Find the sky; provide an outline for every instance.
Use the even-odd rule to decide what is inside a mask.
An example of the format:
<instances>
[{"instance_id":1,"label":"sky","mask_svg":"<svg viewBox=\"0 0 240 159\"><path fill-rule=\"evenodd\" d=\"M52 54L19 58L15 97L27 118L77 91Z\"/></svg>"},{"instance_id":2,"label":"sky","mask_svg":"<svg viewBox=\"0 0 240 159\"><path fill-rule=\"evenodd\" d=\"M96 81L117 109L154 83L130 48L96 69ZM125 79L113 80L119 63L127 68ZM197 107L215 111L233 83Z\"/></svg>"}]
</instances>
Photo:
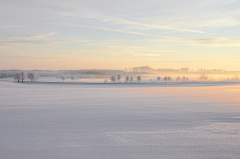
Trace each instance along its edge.
<instances>
[{"instance_id":1,"label":"sky","mask_svg":"<svg viewBox=\"0 0 240 159\"><path fill-rule=\"evenodd\" d=\"M22 69L27 70L36 69L51 70L74 69L120 69L139 66L149 66L153 68L167 68L178 69L184 67L188 67L191 69L203 68L208 69L221 69L233 71L240 70L240 0L234 0L147 0L50 0L2 0L0 7L0 69Z\"/></svg>"}]
</instances>

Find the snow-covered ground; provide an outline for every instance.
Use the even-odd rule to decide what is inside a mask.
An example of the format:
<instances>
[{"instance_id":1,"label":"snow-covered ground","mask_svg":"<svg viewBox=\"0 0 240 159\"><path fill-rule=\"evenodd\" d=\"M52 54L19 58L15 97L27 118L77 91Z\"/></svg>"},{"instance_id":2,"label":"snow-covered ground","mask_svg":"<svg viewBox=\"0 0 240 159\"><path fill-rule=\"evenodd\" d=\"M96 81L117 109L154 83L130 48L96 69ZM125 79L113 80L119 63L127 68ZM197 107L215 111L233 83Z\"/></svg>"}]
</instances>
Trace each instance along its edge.
<instances>
[{"instance_id":1,"label":"snow-covered ground","mask_svg":"<svg viewBox=\"0 0 240 159\"><path fill-rule=\"evenodd\" d=\"M12 81L0 80L0 159L39 159L48 158L52 159L79 158L89 159L138 158L161 158L165 159L172 158L190 159L195 158L204 159L209 158L213 159L226 158L240 158L240 85L236 83L204 83L140 84L83 84L80 82L75 84L58 82L13 83Z\"/></svg>"}]
</instances>

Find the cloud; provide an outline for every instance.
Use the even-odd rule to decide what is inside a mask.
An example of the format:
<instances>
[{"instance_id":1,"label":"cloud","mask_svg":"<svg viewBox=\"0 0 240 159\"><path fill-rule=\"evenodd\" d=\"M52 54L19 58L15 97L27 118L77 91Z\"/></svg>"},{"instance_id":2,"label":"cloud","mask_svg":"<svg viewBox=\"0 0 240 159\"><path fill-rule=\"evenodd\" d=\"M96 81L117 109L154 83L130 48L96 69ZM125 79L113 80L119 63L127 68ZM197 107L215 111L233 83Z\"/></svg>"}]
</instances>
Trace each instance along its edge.
<instances>
[{"instance_id":1,"label":"cloud","mask_svg":"<svg viewBox=\"0 0 240 159\"><path fill-rule=\"evenodd\" d=\"M98 42L94 43L87 43L83 45L94 46L104 46L114 44L113 42Z\"/></svg>"},{"instance_id":2,"label":"cloud","mask_svg":"<svg viewBox=\"0 0 240 159\"><path fill-rule=\"evenodd\" d=\"M116 32L118 32L132 34L140 35L149 36L155 37L166 38L170 38L172 37L164 36L156 35L143 33L139 32L130 31L118 29L114 29L101 27L92 26L82 25L66 24L54 24L57 25L62 25L72 27L88 28L102 30Z\"/></svg>"},{"instance_id":3,"label":"cloud","mask_svg":"<svg viewBox=\"0 0 240 159\"><path fill-rule=\"evenodd\" d=\"M104 48L79 50L53 50L51 51L57 52L61 52L78 53L88 53L88 56L91 56L91 53L95 54L95 53L99 54L99 53L115 55L136 56L146 56L153 57L161 56L163 55L157 53L163 52L161 53L168 52L177 52L179 51L169 50L147 50L142 47L128 46L109 46L105 48Z\"/></svg>"},{"instance_id":4,"label":"cloud","mask_svg":"<svg viewBox=\"0 0 240 159\"><path fill-rule=\"evenodd\" d=\"M138 53L134 53L133 56L149 56L152 57L161 56L163 55L157 54L148 54Z\"/></svg>"},{"instance_id":5,"label":"cloud","mask_svg":"<svg viewBox=\"0 0 240 159\"><path fill-rule=\"evenodd\" d=\"M219 37L215 37L211 38L173 38L163 39L155 40L151 40L151 42L156 41L163 43L181 43L189 45L200 45L210 47L219 47L236 46L240 46L240 39L234 39Z\"/></svg>"},{"instance_id":6,"label":"cloud","mask_svg":"<svg viewBox=\"0 0 240 159\"><path fill-rule=\"evenodd\" d=\"M50 32L52 33L42 34L28 35L23 35L25 36L11 38L5 39L0 39L0 41L5 42L12 42L17 41L22 42L31 40L35 40L39 38L42 38L54 35L58 34L56 33Z\"/></svg>"},{"instance_id":7,"label":"cloud","mask_svg":"<svg viewBox=\"0 0 240 159\"><path fill-rule=\"evenodd\" d=\"M19 38L1 39L0 42L0 46L0 50L8 49L8 48L12 47L16 47L33 46L42 46L58 44L69 43L83 43L90 42L87 40L55 40L41 39L42 38L40 37L50 36L54 34L42 34L44 35L40 35L32 36L28 38L24 37L23 38ZM37 38L41 38L39 39Z\"/></svg>"},{"instance_id":8,"label":"cloud","mask_svg":"<svg viewBox=\"0 0 240 159\"><path fill-rule=\"evenodd\" d=\"M127 50L129 49L125 50L111 51L109 49L109 52L113 55L123 55L138 56L143 56L154 57L163 56L160 54L154 54L144 53L140 53L140 51L135 50L137 51Z\"/></svg>"},{"instance_id":9,"label":"cloud","mask_svg":"<svg viewBox=\"0 0 240 159\"><path fill-rule=\"evenodd\" d=\"M228 26L239 25L239 20L235 17L239 17L239 9L235 6L239 5L237 1L202 0L204 1L170 1L168 2L152 1L152 5L150 5L148 3L143 1L139 2L139 4L149 7L148 10L142 9L138 9L133 2L129 2L127 6L131 6L133 10L137 10L134 12L131 10L118 8L125 2L117 2L108 4L113 6L120 10L115 12L111 7L107 8L103 7L105 10L95 8L91 8L91 5L87 5L83 8L84 4L78 6L81 10L74 9L60 10L56 13L63 17L70 16L74 17L87 18L83 20L84 22L96 20L99 20L98 23L102 22L102 25L106 25L106 23L113 25L118 25L125 30L128 28L135 30L152 29L162 29L179 31L184 32L205 33L205 31L199 29L199 27L214 26ZM98 4L99 5L103 5L104 3Z\"/></svg>"},{"instance_id":10,"label":"cloud","mask_svg":"<svg viewBox=\"0 0 240 159\"><path fill-rule=\"evenodd\" d=\"M50 33L44 34L40 34L27 36L27 38L43 38L44 37L56 35L57 33L52 32Z\"/></svg>"},{"instance_id":11,"label":"cloud","mask_svg":"<svg viewBox=\"0 0 240 159\"><path fill-rule=\"evenodd\" d=\"M60 15L63 16L75 16L83 18L94 19L101 20L103 22L111 22L112 24L119 25L125 24L127 25L131 25L130 29L131 28L143 28L160 29L173 30L187 32L204 33L203 31L187 29L182 28L174 27L167 25L162 25L147 23L138 22L134 21L117 18L109 16L104 16L91 13L92 14L74 14L70 12L61 12Z\"/></svg>"},{"instance_id":12,"label":"cloud","mask_svg":"<svg viewBox=\"0 0 240 159\"><path fill-rule=\"evenodd\" d=\"M230 26L239 25L239 22L237 21L233 18L228 18L220 19L219 18L215 19L205 20L197 22L197 26L199 27L212 26Z\"/></svg>"},{"instance_id":13,"label":"cloud","mask_svg":"<svg viewBox=\"0 0 240 159\"><path fill-rule=\"evenodd\" d=\"M208 63L227 63L225 62L234 63L239 63L239 60L227 59L201 59L195 60L191 59L187 60L182 60L178 59L180 60L155 60L141 61L139 62L144 62L159 63L163 63L178 64L190 64L203 63L201 64Z\"/></svg>"},{"instance_id":14,"label":"cloud","mask_svg":"<svg viewBox=\"0 0 240 159\"><path fill-rule=\"evenodd\" d=\"M109 49L126 49L130 50L135 49L142 49L142 47L132 46L109 46Z\"/></svg>"},{"instance_id":15,"label":"cloud","mask_svg":"<svg viewBox=\"0 0 240 159\"><path fill-rule=\"evenodd\" d=\"M104 18L103 16L102 20L104 21L108 21L113 22L116 24L127 24L132 25L145 27L150 28L165 29L170 30L174 30L188 32L205 33L202 31L188 29L185 29L181 28L173 27L166 25L150 24L149 24L133 21L120 19L111 17L108 17Z\"/></svg>"}]
</instances>

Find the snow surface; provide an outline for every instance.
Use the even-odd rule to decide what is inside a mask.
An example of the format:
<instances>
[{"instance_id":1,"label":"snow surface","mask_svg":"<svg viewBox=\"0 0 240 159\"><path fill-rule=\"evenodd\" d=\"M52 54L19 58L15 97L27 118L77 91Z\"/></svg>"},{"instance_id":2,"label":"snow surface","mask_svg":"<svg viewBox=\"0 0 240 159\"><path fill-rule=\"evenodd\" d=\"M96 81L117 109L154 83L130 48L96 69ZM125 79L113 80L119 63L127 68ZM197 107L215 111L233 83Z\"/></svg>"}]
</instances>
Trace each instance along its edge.
<instances>
[{"instance_id":1,"label":"snow surface","mask_svg":"<svg viewBox=\"0 0 240 159\"><path fill-rule=\"evenodd\" d=\"M92 84L53 82L17 83L1 80L0 86L0 159L41 159L48 158L52 159L79 158L89 159L138 158L190 159L223 158L240 158L240 85L236 83L202 83L152 84Z\"/></svg>"}]
</instances>

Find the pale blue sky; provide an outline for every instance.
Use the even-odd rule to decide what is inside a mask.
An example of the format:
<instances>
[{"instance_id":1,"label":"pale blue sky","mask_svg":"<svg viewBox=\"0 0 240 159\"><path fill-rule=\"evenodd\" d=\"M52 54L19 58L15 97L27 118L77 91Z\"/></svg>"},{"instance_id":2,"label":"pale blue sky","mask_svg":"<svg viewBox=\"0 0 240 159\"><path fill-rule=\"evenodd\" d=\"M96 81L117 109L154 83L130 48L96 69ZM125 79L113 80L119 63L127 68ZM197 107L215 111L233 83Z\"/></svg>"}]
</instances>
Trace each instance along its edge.
<instances>
[{"instance_id":1,"label":"pale blue sky","mask_svg":"<svg viewBox=\"0 0 240 159\"><path fill-rule=\"evenodd\" d=\"M90 69L94 68L99 69L121 69L130 67L146 65L156 68L175 68L188 67L192 69L202 68L211 69L215 68L231 70L240 70L240 1L238 0L204 0L200 1L194 0L170 0L166 1L154 0L142 1L144 0L123 0L119 1L111 0L70 0L66 1L62 0L55 1L43 0L39 1L33 0L2 0L0 7L0 69Z\"/></svg>"}]
</instances>

